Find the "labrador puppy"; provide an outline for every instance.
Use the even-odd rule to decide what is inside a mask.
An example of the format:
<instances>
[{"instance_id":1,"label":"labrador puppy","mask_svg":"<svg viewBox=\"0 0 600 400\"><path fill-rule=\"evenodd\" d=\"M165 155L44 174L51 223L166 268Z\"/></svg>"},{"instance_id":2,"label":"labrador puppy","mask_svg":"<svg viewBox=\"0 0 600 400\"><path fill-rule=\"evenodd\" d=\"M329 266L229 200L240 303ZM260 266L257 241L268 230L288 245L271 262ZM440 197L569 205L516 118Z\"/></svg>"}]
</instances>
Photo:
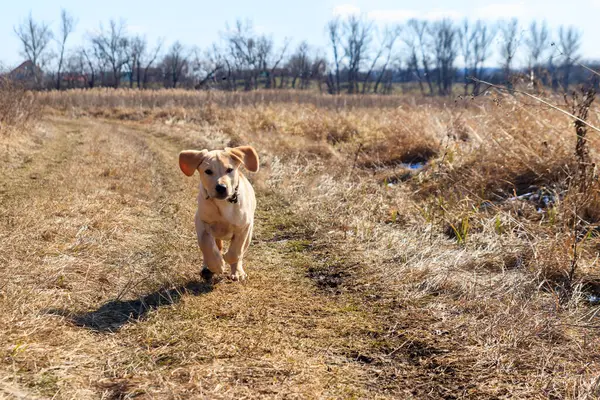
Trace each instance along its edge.
<instances>
[{"instance_id":1,"label":"labrador puppy","mask_svg":"<svg viewBox=\"0 0 600 400\"><path fill-rule=\"evenodd\" d=\"M249 145L221 150L208 151L184 150L179 155L179 165L185 175L192 176L197 170L200 175L200 180L197 211L195 215L195 224L198 242L203 255L203 265L202 276L209 281L214 274L225 274L226 262L230 267L230 278L235 281L244 280L247 276L242 265L243 257L251 242L256 204L255 193L250 183L241 171L242 164L247 171L255 172L259 171L259 159L256 151ZM230 240L230 245L226 253L222 256L223 240Z\"/></svg>"}]
</instances>

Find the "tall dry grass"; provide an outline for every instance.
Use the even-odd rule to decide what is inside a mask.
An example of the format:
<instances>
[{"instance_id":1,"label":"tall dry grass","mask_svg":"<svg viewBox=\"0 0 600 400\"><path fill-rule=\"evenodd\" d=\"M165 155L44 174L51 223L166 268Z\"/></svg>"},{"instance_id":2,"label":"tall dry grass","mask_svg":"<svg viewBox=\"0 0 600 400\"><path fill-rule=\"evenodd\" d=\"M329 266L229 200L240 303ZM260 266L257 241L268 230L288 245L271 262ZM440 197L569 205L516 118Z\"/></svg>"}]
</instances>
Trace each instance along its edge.
<instances>
[{"instance_id":1,"label":"tall dry grass","mask_svg":"<svg viewBox=\"0 0 600 400\"><path fill-rule=\"evenodd\" d=\"M433 102L442 103L448 100L433 98L427 98L416 96L385 96L377 95L333 96L310 91L289 90L236 92L210 91L194 91L178 89L144 90L99 88L92 89L75 89L64 92L56 91L41 92L39 97L41 104L61 109L106 107L121 108L198 108L210 103L220 107L233 107L278 104L303 105L313 105L319 108L336 109L344 109L360 107L385 108L392 108L407 104L418 105L425 105Z\"/></svg>"},{"instance_id":2,"label":"tall dry grass","mask_svg":"<svg viewBox=\"0 0 600 400\"><path fill-rule=\"evenodd\" d=\"M39 115L39 106L34 93L25 90L7 79L0 78L0 135L7 135L9 132L22 131L30 125Z\"/></svg>"},{"instance_id":3,"label":"tall dry grass","mask_svg":"<svg viewBox=\"0 0 600 400\"><path fill-rule=\"evenodd\" d=\"M298 232L268 243L267 248L284 242L292 253L301 255L297 268L307 268L306 275L332 296L342 296L345 306L383 324L382 330L368 332L378 344L363 349L353 357L372 364L378 382L400 382L422 388L412 392L414 396L431 396L595 398L600 395L597 376L600 339L596 336L600 276L596 268L600 246L598 184L592 183L583 203L574 193L574 179L579 171L575 151L577 140L572 120L526 98L498 93L481 98L451 101L405 97L332 97L293 92L203 93L176 91L142 92L122 90L47 92L39 95L48 112L92 122L100 133L103 123L122 124L133 144L139 133L140 148L147 132L173 146L204 146L206 142L222 145L252 144L259 150L262 161L261 173L252 180L259 193L277 195L277 204L291 213ZM591 131L588 138L590 160L597 160L600 142ZM340 317L335 323L364 340L359 328ZM599 125L598 105L591 106L588 122ZM108 163L114 151L103 150ZM415 162L425 163L422 169L413 169ZM277 230L279 214L272 223Z\"/></svg>"}]
</instances>

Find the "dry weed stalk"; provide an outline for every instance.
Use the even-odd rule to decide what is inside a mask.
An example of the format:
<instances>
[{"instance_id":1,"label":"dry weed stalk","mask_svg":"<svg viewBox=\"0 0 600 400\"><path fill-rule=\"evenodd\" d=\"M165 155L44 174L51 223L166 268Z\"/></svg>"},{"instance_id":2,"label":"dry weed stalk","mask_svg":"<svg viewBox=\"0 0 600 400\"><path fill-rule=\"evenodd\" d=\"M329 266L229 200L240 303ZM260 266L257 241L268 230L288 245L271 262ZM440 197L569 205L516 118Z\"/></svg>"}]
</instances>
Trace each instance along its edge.
<instances>
[{"instance_id":1,"label":"dry weed stalk","mask_svg":"<svg viewBox=\"0 0 600 400\"><path fill-rule=\"evenodd\" d=\"M594 166L590 161L588 142L586 136L588 132L588 124L583 121L587 121L590 108L595 99L596 92L592 85L588 89L581 88L582 93L580 98L576 91L573 94L573 99L571 103L572 112L577 118L574 122L577 138L575 152L578 163L578 180L577 185L580 192L584 194L586 193L591 182ZM569 103L568 99L565 97L568 105ZM590 166L592 171L588 171Z\"/></svg>"},{"instance_id":2,"label":"dry weed stalk","mask_svg":"<svg viewBox=\"0 0 600 400\"><path fill-rule=\"evenodd\" d=\"M594 197L591 192L593 185L594 164L590 160L590 152L587 139L588 127L587 121L590 108L595 99L596 91L591 85L588 89L581 87L581 96L577 92L573 93L571 102L565 94L565 100L572 110L572 114L577 117L574 121L576 136L575 154L577 159L577 176L574 189L573 197L571 225L570 233L572 242L572 258L570 267L568 271L565 290L567 294L572 295L576 281L576 276L580 254L580 248L581 242L587 240L593 229L581 211L598 205L593 203Z\"/></svg>"}]
</instances>

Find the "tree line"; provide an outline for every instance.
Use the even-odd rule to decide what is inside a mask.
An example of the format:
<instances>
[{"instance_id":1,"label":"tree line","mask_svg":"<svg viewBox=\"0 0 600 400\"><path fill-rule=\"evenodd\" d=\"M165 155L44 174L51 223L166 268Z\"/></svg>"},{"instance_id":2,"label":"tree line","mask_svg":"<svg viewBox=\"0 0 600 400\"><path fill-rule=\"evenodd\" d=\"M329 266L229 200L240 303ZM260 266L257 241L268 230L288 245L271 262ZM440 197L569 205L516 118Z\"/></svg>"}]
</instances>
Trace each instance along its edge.
<instances>
[{"instance_id":1,"label":"tree line","mask_svg":"<svg viewBox=\"0 0 600 400\"><path fill-rule=\"evenodd\" d=\"M588 78L588 73L579 65L582 33L573 26L561 26L553 33L546 23L535 21L523 28L516 18L494 22L444 19L437 21L413 19L401 24L381 26L363 16L353 15L331 19L323 31L328 43L326 49L314 47L303 41L293 48L288 37L277 45L272 36L256 33L250 21L237 20L233 26L227 26L219 41L206 49L187 46L178 41L166 48L163 39L151 44L145 36L129 34L125 21L112 20L85 34L83 46L68 47L78 22L67 10L62 10L58 28L54 32L47 22L35 20L31 14L13 29L21 44L21 55L34 67L31 72L32 84L37 88L56 88L111 86L144 89L164 87L175 88L236 90L271 89L316 89L333 94L391 93L396 85L430 95L449 95L455 92L458 83L465 94L479 94L478 79L511 85L518 79L534 86L545 85L557 90Z\"/></svg>"}]
</instances>

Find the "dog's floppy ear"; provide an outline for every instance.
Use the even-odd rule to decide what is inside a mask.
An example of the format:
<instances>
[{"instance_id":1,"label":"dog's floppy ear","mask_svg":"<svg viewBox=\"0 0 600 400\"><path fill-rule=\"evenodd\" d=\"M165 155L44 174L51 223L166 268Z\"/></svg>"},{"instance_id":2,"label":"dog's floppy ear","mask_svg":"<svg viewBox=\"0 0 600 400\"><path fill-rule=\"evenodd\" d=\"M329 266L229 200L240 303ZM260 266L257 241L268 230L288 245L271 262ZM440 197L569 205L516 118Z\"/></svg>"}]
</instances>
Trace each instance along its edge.
<instances>
[{"instance_id":1,"label":"dog's floppy ear","mask_svg":"<svg viewBox=\"0 0 600 400\"><path fill-rule=\"evenodd\" d=\"M192 176L196 170L200 165L202 163L208 152L206 149L201 151L191 150L187 150L180 152L179 157L179 165L184 174L188 176Z\"/></svg>"},{"instance_id":2,"label":"dog's floppy ear","mask_svg":"<svg viewBox=\"0 0 600 400\"><path fill-rule=\"evenodd\" d=\"M254 148L250 146L240 146L233 148L226 148L225 151L235 158L242 162L247 170L251 172L258 172L259 168L259 160L258 155Z\"/></svg>"}]
</instances>

